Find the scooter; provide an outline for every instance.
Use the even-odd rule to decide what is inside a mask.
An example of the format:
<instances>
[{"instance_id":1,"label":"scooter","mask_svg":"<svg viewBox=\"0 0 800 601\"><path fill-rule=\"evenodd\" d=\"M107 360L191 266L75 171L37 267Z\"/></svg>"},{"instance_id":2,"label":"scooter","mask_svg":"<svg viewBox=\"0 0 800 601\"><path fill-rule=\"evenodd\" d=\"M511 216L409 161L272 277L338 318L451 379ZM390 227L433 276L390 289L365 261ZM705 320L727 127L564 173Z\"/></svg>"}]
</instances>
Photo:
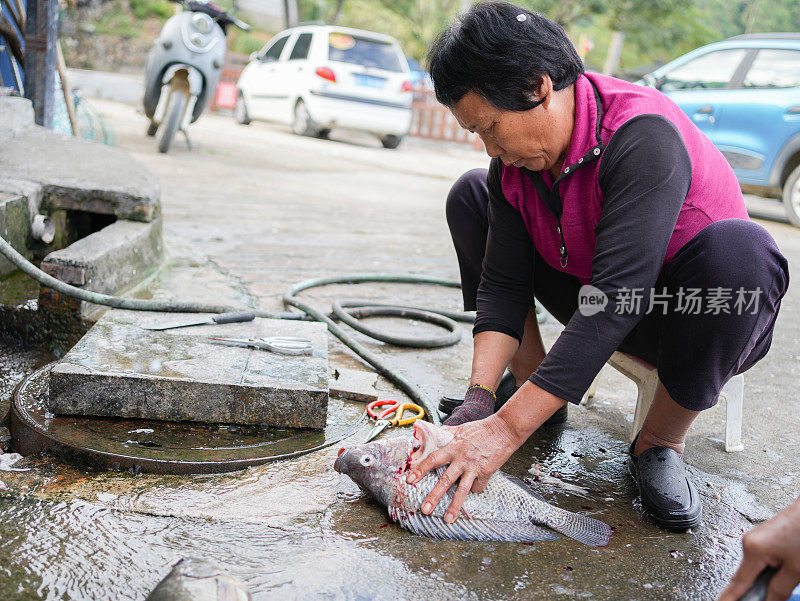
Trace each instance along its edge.
<instances>
[{"instance_id":1,"label":"scooter","mask_svg":"<svg viewBox=\"0 0 800 601\"><path fill-rule=\"evenodd\" d=\"M150 120L146 135L153 137L161 129L158 148L163 154L168 151L178 129L183 132L190 150L192 145L187 131L189 124L195 122L202 113L216 89L225 60L227 27L232 25L249 31L249 25L228 14L226 10L214 4L209 0L170 0L182 5L183 10L167 20L147 57L144 80L145 86L143 101L145 114Z\"/></svg>"}]
</instances>

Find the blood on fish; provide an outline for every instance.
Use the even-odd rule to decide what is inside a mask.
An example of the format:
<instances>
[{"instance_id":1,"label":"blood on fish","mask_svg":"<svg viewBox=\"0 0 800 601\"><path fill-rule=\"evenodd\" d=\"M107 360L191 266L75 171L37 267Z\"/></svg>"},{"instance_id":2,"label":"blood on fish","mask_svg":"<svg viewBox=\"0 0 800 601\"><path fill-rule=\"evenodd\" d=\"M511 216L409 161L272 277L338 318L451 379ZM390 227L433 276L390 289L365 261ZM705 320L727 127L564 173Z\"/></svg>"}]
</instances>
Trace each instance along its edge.
<instances>
[{"instance_id":1,"label":"blood on fish","mask_svg":"<svg viewBox=\"0 0 800 601\"><path fill-rule=\"evenodd\" d=\"M405 461L403 465L398 469L398 474L403 474L411 470L412 457L414 452L420 448L418 445L416 448L412 447L412 449Z\"/></svg>"},{"instance_id":2,"label":"blood on fish","mask_svg":"<svg viewBox=\"0 0 800 601\"><path fill-rule=\"evenodd\" d=\"M388 527L391 523L392 522L386 522L380 526L381 529L384 528Z\"/></svg>"}]
</instances>

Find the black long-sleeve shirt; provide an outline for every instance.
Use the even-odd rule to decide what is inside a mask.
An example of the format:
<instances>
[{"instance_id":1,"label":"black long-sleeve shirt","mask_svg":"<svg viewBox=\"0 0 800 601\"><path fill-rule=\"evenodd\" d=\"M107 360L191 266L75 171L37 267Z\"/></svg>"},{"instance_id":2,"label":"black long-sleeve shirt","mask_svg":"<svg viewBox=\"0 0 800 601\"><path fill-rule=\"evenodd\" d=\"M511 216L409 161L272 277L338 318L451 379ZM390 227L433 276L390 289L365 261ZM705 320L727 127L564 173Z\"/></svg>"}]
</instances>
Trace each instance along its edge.
<instances>
[{"instance_id":1,"label":"black long-sleeve shirt","mask_svg":"<svg viewBox=\"0 0 800 601\"><path fill-rule=\"evenodd\" d=\"M679 131L668 119L659 115L641 115L626 122L615 132L602 155L599 167L599 185L604 197L601 218L595 230L596 240L590 283L608 296L608 304L603 311L587 317L577 310L539 367L528 379L545 390L567 401L578 403L601 368L641 317L647 306L650 290L656 282L681 208L691 186L692 172L690 158ZM526 316L533 301L534 244L519 212L505 198L500 184L501 163L494 158L489 170L489 228L481 281L478 291L476 320L473 332L499 331L521 340ZM640 312L616 311L617 293L622 288L644 290Z\"/></svg>"}]
</instances>

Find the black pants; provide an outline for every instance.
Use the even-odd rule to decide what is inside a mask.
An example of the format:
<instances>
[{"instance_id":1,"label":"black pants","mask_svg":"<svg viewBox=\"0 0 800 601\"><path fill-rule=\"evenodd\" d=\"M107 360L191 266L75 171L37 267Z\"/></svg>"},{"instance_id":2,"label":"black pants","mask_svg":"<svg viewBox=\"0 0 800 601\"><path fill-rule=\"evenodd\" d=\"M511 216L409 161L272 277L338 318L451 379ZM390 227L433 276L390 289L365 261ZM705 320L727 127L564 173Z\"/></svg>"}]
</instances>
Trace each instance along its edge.
<instances>
[{"instance_id":1,"label":"black pants","mask_svg":"<svg viewBox=\"0 0 800 601\"><path fill-rule=\"evenodd\" d=\"M662 270L655 287L659 293L665 286L671 298L666 313L660 309L644 315L619 346L618 350L638 357L657 367L660 380L672 398L685 408L698 411L715 405L722 387L732 377L749 369L767 353L771 344L774 325L789 279L787 263L767 230L754 222L731 218L708 225L686 244ZM486 169L475 169L463 175L453 186L447 200L447 218L459 262L465 310L475 310L488 229ZM576 277L554 269L536 252L533 280L535 297L561 324L566 324L578 307L580 283ZM750 311L710 314L693 314L675 310L677 289L699 288L705 291L716 287L762 291L758 311L754 314Z\"/></svg>"}]
</instances>

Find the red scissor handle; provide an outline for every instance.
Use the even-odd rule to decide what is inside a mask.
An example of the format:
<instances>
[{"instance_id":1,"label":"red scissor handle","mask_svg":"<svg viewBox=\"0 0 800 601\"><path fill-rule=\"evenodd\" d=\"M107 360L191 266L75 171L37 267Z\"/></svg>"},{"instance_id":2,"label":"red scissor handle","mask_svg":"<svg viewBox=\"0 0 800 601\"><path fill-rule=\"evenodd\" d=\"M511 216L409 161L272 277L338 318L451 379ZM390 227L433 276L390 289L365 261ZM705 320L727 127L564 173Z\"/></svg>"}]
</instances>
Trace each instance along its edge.
<instances>
[{"instance_id":1,"label":"red scissor handle","mask_svg":"<svg viewBox=\"0 0 800 601\"><path fill-rule=\"evenodd\" d=\"M369 416L376 420L383 419L398 409L401 403L395 400L382 399L384 400L371 401L367 406L367 412ZM388 406L389 408L377 414L375 413L375 409L379 407L383 407Z\"/></svg>"}]
</instances>

